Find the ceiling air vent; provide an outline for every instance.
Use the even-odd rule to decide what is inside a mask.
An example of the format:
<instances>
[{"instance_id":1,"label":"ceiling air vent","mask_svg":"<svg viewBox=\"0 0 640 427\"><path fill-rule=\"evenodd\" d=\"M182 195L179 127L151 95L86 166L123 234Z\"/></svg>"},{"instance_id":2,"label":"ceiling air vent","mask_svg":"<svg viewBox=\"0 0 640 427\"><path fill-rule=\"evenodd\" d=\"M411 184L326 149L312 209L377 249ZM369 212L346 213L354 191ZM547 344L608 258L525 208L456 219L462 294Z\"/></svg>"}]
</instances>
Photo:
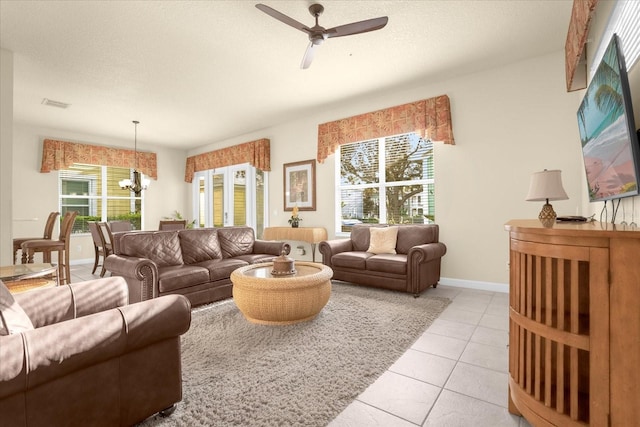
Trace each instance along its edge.
<instances>
[{"instance_id":1,"label":"ceiling air vent","mask_svg":"<svg viewBox=\"0 0 640 427\"><path fill-rule=\"evenodd\" d=\"M67 109L71 104L66 103L48 99L44 98L41 103L44 105L65 109Z\"/></svg>"}]
</instances>

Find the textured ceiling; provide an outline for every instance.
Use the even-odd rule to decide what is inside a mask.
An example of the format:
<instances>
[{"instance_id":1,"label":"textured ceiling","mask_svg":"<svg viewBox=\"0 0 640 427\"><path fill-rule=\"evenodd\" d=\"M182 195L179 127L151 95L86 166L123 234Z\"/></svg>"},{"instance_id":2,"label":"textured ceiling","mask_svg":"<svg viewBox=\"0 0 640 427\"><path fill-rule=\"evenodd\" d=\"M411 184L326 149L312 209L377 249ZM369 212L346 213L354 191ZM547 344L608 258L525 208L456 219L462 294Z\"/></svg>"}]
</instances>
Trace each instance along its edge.
<instances>
[{"instance_id":1,"label":"textured ceiling","mask_svg":"<svg viewBox=\"0 0 640 427\"><path fill-rule=\"evenodd\" d=\"M139 120L138 141L185 149L194 148L282 123L328 105L371 92L449 78L560 50L564 47L572 1L483 0L399 1L327 1L319 24L327 28L386 15L390 18L386 28L369 33L325 40L309 69L300 70L300 63L308 42L307 36L256 9L254 1L26 1L0 0L0 46L14 53L14 121L89 134L125 139L132 137L132 120ZM311 27L314 23L307 9L313 1L262 1L267 5ZM66 110L42 105L43 97L72 105Z\"/></svg>"}]
</instances>

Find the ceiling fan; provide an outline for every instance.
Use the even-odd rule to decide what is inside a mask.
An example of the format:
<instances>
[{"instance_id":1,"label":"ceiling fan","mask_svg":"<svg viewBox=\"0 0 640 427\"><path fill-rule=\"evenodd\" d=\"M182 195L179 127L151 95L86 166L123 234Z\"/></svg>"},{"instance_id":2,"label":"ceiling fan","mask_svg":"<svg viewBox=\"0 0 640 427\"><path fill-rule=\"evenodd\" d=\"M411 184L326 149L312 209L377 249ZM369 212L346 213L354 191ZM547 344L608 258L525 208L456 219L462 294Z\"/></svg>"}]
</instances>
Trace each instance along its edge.
<instances>
[{"instance_id":1,"label":"ceiling fan","mask_svg":"<svg viewBox=\"0 0 640 427\"><path fill-rule=\"evenodd\" d=\"M360 21L331 28L326 29L318 24L318 17L324 12L324 7L319 4L312 4L309 8L310 14L315 17L315 26L309 27L299 22L264 4L256 4L256 8L276 19L290 26L306 33L310 41L303 58L301 65L301 69L307 69L310 65L317 50L320 45L325 39L346 36L368 32L384 28L388 21L388 17L382 17Z\"/></svg>"}]
</instances>

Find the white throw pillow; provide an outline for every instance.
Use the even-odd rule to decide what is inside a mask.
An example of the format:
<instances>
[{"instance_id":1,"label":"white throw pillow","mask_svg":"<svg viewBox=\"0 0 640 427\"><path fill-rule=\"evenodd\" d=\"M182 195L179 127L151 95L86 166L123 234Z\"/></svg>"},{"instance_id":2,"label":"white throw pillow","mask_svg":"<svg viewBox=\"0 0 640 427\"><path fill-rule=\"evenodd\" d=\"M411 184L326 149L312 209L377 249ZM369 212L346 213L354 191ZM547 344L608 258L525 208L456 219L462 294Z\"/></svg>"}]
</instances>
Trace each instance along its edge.
<instances>
[{"instance_id":1,"label":"white throw pillow","mask_svg":"<svg viewBox=\"0 0 640 427\"><path fill-rule=\"evenodd\" d=\"M16 334L25 331L34 329L32 322L21 307L17 303L8 289L0 279L0 335Z\"/></svg>"},{"instance_id":2,"label":"white throw pillow","mask_svg":"<svg viewBox=\"0 0 640 427\"><path fill-rule=\"evenodd\" d=\"M397 239L398 227L396 226L382 228L378 227L370 227L370 245L367 251L368 252L376 254L396 254L395 248Z\"/></svg>"}]
</instances>

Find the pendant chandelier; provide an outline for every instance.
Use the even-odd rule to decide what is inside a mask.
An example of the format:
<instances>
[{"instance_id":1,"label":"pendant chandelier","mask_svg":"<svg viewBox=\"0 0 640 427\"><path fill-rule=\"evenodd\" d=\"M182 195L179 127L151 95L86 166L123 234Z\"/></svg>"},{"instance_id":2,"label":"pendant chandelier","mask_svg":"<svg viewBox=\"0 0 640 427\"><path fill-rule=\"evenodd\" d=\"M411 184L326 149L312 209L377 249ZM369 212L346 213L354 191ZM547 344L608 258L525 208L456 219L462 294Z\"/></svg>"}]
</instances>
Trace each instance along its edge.
<instances>
[{"instance_id":1,"label":"pendant chandelier","mask_svg":"<svg viewBox=\"0 0 640 427\"><path fill-rule=\"evenodd\" d=\"M134 148L135 166L133 174L133 181L130 179L126 179L119 181L119 184L122 189L128 189L134 193L136 197L140 197L142 190L146 190L148 188L150 181L146 178L143 179L141 173L137 170L138 166L137 139L137 126L139 123L139 121L133 121L135 127L134 142Z\"/></svg>"}]
</instances>

